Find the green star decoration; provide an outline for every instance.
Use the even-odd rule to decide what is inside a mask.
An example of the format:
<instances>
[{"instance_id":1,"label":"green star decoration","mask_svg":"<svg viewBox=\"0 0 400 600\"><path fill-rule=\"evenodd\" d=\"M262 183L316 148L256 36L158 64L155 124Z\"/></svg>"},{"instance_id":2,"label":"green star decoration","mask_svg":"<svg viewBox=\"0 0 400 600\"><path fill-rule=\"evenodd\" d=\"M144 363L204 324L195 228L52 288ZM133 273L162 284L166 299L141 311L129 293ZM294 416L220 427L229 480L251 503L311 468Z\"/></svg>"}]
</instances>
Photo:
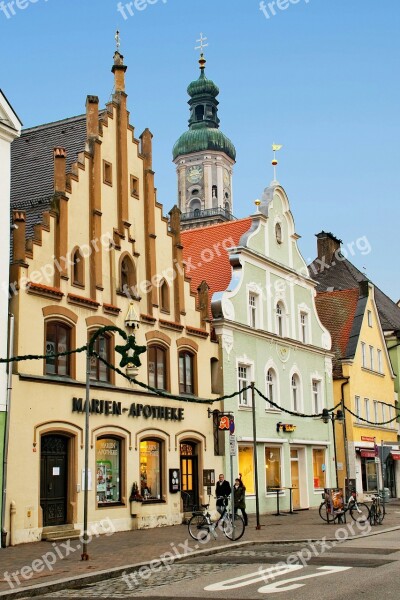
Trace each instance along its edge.
<instances>
[{"instance_id":1,"label":"green star decoration","mask_svg":"<svg viewBox=\"0 0 400 600\"><path fill-rule=\"evenodd\" d=\"M124 367L128 365L128 364L132 364L136 367L140 367L141 363L139 355L146 351L146 346L139 346L136 344L135 335L130 335L126 338L127 344L123 345L116 346L115 349L122 357L120 363L120 367ZM129 351L133 351L133 355L129 355Z\"/></svg>"}]
</instances>

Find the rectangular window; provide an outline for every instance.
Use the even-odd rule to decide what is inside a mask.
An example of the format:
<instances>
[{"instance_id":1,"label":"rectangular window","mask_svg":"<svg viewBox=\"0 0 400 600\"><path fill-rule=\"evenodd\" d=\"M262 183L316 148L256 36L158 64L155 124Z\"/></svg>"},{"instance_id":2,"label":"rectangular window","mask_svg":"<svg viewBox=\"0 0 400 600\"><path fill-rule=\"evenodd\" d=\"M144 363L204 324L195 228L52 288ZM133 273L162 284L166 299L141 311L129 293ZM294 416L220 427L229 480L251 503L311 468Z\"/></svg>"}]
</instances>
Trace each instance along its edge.
<instances>
[{"instance_id":1,"label":"rectangular window","mask_svg":"<svg viewBox=\"0 0 400 600\"><path fill-rule=\"evenodd\" d=\"M112 186L112 164L104 160L103 161L103 182L108 185Z\"/></svg>"},{"instance_id":2,"label":"rectangular window","mask_svg":"<svg viewBox=\"0 0 400 600\"><path fill-rule=\"evenodd\" d=\"M372 459L361 457L361 468L363 491L366 492L372 492L377 491L377 480L378 482L377 473L377 466L374 459Z\"/></svg>"},{"instance_id":3,"label":"rectangular window","mask_svg":"<svg viewBox=\"0 0 400 600\"><path fill-rule=\"evenodd\" d=\"M326 466L325 461L325 449L313 449L313 473L314 489L324 489L326 484L325 481Z\"/></svg>"},{"instance_id":4,"label":"rectangular window","mask_svg":"<svg viewBox=\"0 0 400 600\"><path fill-rule=\"evenodd\" d=\"M140 442L140 483L141 495L144 501L149 500L160 500L162 497L162 486L161 488L162 476L161 470L162 448L161 443L155 440L144 440Z\"/></svg>"},{"instance_id":5,"label":"rectangular window","mask_svg":"<svg viewBox=\"0 0 400 600\"><path fill-rule=\"evenodd\" d=\"M241 390L249 385L250 385L249 377L250 373L250 368L244 365L238 365L238 389ZM251 406L251 392L248 388L247 390L243 390L239 396L239 406Z\"/></svg>"},{"instance_id":6,"label":"rectangular window","mask_svg":"<svg viewBox=\"0 0 400 600\"><path fill-rule=\"evenodd\" d=\"M255 328L257 328L258 325L257 320L257 309L258 299L256 295L252 293L249 293L249 323L250 327Z\"/></svg>"},{"instance_id":7,"label":"rectangular window","mask_svg":"<svg viewBox=\"0 0 400 600\"><path fill-rule=\"evenodd\" d=\"M313 410L315 414L319 414L321 411L321 403L320 399L321 395L320 392L321 382L317 380L313 380L312 382L313 398Z\"/></svg>"},{"instance_id":8,"label":"rectangular window","mask_svg":"<svg viewBox=\"0 0 400 600\"><path fill-rule=\"evenodd\" d=\"M361 420L360 419L361 414L360 413L361 408L360 403L360 398L361 397L357 396L355 398L355 412L357 421Z\"/></svg>"},{"instance_id":9,"label":"rectangular window","mask_svg":"<svg viewBox=\"0 0 400 600\"><path fill-rule=\"evenodd\" d=\"M308 316L307 314L302 312L301 314L300 312L300 325L301 329L300 336L301 341L305 344L308 343Z\"/></svg>"},{"instance_id":10,"label":"rectangular window","mask_svg":"<svg viewBox=\"0 0 400 600\"><path fill-rule=\"evenodd\" d=\"M361 342L362 358L362 367L366 368L366 346L364 342Z\"/></svg>"},{"instance_id":11,"label":"rectangular window","mask_svg":"<svg viewBox=\"0 0 400 600\"><path fill-rule=\"evenodd\" d=\"M179 385L180 393L187 394L194 394L194 358L192 354L188 352L181 352L179 355Z\"/></svg>"},{"instance_id":12,"label":"rectangular window","mask_svg":"<svg viewBox=\"0 0 400 600\"><path fill-rule=\"evenodd\" d=\"M238 451L239 471L242 476L242 480L246 488L246 494L255 494L254 479L254 459L253 446L244 446L238 445Z\"/></svg>"},{"instance_id":13,"label":"rectangular window","mask_svg":"<svg viewBox=\"0 0 400 600\"><path fill-rule=\"evenodd\" d=\"M134 198L139 198L139 179L131 175L130 178L130 190L131 196L136 197Z\"/></svg>"},{"instance_id":14,"label":"rectangular window","mask_svg":"<svg viewBox=\"0 0 400 600\"><path fill-rule=\"evenodd\" d=\"M107 505L121 502L121 480L120 476L121 454L121 441L113 438L101 438L96 441L96 485L97 501L99 505Z\"/></svg>"},{"instance_id":15,"label":"rectangular window","mask_svg":"<svg viewBox=\"0 0 400 600\"><path fill-rule=\"evenodd\" d=\"M280 448L272 447L265 447L265 457L266 479L266 492L273 491L272 488L281 487L281 463Z\"/></svg>"},{"instance_id":16,"label":"rectangular window","mask_svg":"<svg viewBox=\"0 0 400 600\"><path fill-rule=\"evenodd\" d=\"M368 326L371 327L372 327L372 313L369 309L368 311Z\"/></svg>"},{"instance_id":17,"label":"rectangular window","mask_svg":"<svg viewBox=\"0 0 400 600\"><path fill-rule=\"evenodd\" d=\"M148 347L148 380L151 387L163 390L167 390L166 371L166 352L163 348L155 346Z\"/></svg>"},{"instance_id":18,"label":"rectangular window","mask_svg":"<svg viewBox=\"0 0 400 600\"><path fill-rule=\"evenodd\" d=\"M386 405L382 403L381 405L382 423L383 423L387 420L386 411ZM384 424L383 426L385 426Z\"/></svg>"},{"instance_id":19,"label":"rectangular window","mask_svg":"<svg viewBox=\"0 0 400 600\"><path fill-rule=\"evenodd\" d=\"M374 370L374 350L373 346L369 346L370 358L370 369L373 370Z\"/></svg>"},{"instance_id":20,"label":"rectangular window","mask_svg":"<svg viewBox=\"0 0 400 600\"><path fill-rule=\"evenodd\" d=\"M374 422L377 423L379 422L378 407L378 403L375 399L374 402Z\"/></svg>"},{"instance_id":21,"label":"rectangular window","mask_svg":"<svg viewBox=\"0 0 400 600\"><path fill-rule=\"evenodd\" d=\"M378 371L381 375L383 373L382 360L382 352L379 348L377 351L378 367Z\"/></svg>"},{"instance_id":22,"label":"rectangular window","mask_svg":"<svg viewBox=\"0 0 400 600\"><path fill-rule=\"evenodd\" d=\"M366 398L364 399L365 415L365 419L369 421L370 421L370 402L368 398Z\"/></svg>"}]
</instances>

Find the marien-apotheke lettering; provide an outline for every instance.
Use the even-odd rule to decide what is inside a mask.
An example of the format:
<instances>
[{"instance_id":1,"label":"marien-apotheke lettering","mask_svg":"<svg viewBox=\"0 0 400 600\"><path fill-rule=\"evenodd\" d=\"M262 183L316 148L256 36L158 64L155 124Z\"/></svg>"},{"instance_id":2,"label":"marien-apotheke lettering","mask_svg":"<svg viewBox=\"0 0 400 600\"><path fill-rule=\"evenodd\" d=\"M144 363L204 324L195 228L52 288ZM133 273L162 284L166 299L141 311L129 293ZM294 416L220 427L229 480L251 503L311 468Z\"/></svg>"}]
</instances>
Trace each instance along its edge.
<instances>
[{"instance_id":1,"label":"marien-apotheke lettering","mask_svg":"<svg viewBox=\"0 0 400 600\"><path fill-rule=\"evenodd\" d=\"M165 420L178 421L184 420L184 409L161 406L144 405L139 403L132 403L129 408L122 408L122 402L92 399L89 404L89 412L92 414L115 415L122 415L123 412L127 412L129 417L140 417ZM86 410L86 402L81 398L74 397L72 401L72 412L84 413Z\"/></svg>"}]
</instances>

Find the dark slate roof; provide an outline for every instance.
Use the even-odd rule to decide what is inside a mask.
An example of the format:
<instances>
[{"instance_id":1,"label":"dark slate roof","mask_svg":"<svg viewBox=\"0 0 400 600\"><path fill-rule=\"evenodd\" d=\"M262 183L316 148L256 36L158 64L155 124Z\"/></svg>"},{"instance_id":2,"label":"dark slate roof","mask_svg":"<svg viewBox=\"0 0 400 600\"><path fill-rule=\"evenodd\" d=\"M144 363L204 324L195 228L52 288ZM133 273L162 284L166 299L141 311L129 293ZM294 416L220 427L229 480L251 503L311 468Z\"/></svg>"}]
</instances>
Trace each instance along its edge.
<instances>
[{"instance_id":1,"label":"dark slate roof","mask_svg":"<svg viewBox=\"0 0 400 600\"><path fill-rule=\"evenodd\" d=\"M334 353L333 368L334 377L342 377L342 372L341 359L354 357L357 345L362 322L362 317L364 313L366 304L366 297L359 298L359 288L354 289L317 293L315 301L319 317L322 323L330 332L332 339L332 352Z\"/></svg>"},{"instance_id":2,"label":"dark slate roof","mask_svg":"<svg viewBox=\"0 0 400 600\"><path fill-rule=\"evenodd\" d=\"M34 224L41 223L43 213L49 208L54 189L53 149L58 146L67 149L67 173L76 161L79 153L85 149L86 133L86 115L82 115L23 130L20 138L15 140L11 146L11 210L25 210L27 222L27 237L32 237Z\"/></svg>"},{"instance_id":3,"label":"dark slate roof","mask_svg":"<svg viewBox=\"0 0 400 600\"><path fill-rule=\"evenodd\" d=\"M355 288L361 281L371 281L349 261L339 254L342 260L333 261L331 264L325 264L321 265L317 258L309 267L309 276L317 282L317 292L337 290L345 290ZM400 330L400 307L394 302L375 285L375 299L382 327L384 331Z\"/></svg>"}]
</instances>

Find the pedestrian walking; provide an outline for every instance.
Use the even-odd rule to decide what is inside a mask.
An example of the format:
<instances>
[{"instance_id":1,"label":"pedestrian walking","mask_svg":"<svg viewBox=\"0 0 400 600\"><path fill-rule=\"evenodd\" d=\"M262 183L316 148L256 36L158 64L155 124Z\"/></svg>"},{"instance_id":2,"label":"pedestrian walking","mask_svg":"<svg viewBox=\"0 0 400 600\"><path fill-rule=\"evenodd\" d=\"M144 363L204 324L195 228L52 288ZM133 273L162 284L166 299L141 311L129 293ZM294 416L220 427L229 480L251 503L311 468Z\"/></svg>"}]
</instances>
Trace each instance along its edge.
<instances>
[{"instance_id":1,"label":"pedestrian walking","mask_svg":"<svg viewBox=\"0 0 400 600\"><path fill-rule=\"evenodd\" d=\"M218 511L221 515L224 511L224 508L227 502L226 498L231 494L231 487L229 482L224 478L224 474L220 474L216 486L215 492L217 499L216 506Z\"/></svg>"},{"instance_id":2,"label":"pedestrian walking","mask_svg":"<svg viewBox=\"0 0 400 600\"><path fill-rule=\"evenodd\" d=\"M236 477L234 485L234 507L235 515L240 508L245 526L249 525L248 524L248 517L246 511L245 495L246 489L241 479Z\"/></svg>"}]
</instances>

